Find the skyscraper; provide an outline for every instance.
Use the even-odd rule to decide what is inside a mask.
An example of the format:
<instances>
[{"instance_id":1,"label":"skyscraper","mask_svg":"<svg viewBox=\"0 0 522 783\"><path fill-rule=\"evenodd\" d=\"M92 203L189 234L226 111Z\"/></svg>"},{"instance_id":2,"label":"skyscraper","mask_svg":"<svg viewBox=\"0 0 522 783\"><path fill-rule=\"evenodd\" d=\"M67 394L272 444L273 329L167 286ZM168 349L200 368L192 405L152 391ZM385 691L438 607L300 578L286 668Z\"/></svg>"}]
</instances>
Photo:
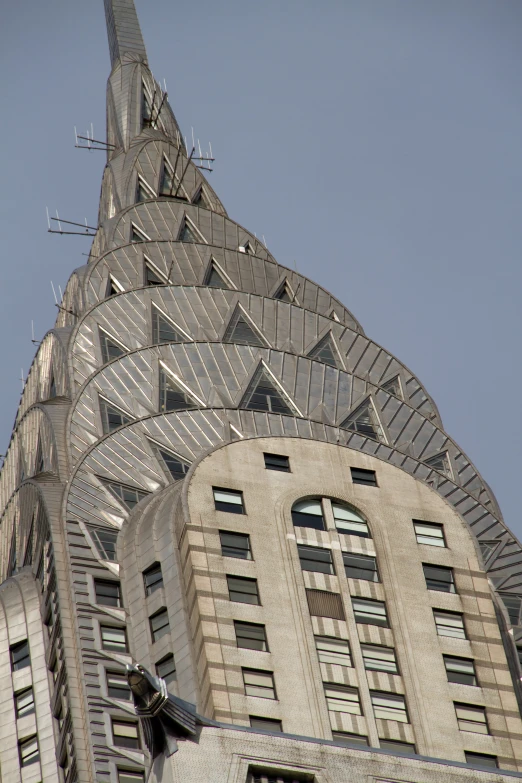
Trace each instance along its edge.
<instances>
[{"instance_id":1,"label":"skyscraper","mask_svg":"<svg viewBox=\"0 0 522 783\"><path fill-rule=\"evenodd\" d=\"M258 239L232 220L202 173L198 155L187 149L165 95L153 79L132 0L105 0L112 68L107 91L107 154L96 234L87 264L71 274L55 326L42 341L27 380L0 480L0 776L9 783L70 782L310 783L507 781L522 776L522 736L520 679L522 548L505 526L493 494L464 453L445 432L434 401L409 369L367 337L354 316L321 286L280 265Z\"/></svg>"}]
</instances>

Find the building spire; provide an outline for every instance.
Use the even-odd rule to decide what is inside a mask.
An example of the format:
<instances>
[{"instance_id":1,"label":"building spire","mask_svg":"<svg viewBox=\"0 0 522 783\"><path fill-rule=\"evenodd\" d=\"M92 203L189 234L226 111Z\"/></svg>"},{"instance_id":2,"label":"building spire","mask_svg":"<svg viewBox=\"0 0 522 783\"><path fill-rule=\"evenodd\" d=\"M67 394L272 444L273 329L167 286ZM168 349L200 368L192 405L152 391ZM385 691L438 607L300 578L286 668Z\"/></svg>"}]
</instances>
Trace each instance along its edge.
<instances>
[{"instance_id":1,"label":"building spire","mask_svg":"<svg viewBox=\"0 0 522 783\"><path fill-rule=\"evenodd\" d=\"M134 0L104 0L107 27L111 60L111 65L113 69L117 62L122 60L125 54L129 54L132 59L137 59L146 63L147 59L146 51L135 7Z\"/></svg>"}]
</instances>

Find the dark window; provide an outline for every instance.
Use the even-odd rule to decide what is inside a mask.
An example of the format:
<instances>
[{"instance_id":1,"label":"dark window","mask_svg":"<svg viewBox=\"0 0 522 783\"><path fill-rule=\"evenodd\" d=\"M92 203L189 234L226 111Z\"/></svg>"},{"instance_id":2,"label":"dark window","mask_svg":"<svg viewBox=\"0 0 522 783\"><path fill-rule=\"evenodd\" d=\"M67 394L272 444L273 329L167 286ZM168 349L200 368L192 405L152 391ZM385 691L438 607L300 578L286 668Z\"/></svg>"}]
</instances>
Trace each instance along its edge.
<instances>
[{"instance_id":1,"label":"dark window","mask_svg":"<svg viewBox=\"0 0 522 783\"><path fill-rule=\"evenodd\" d=\"M101 559L112 561L116 561L116 543L118 532L102 528L90 528L90 531Z\"/></svg>"},{"instance_id":2,"label":"dark window","mask_svg":"<svg viewBox=\"0 0 522 783\"><path fill-rule=\"evenodd\" d=\"M156 672L158 676L165 680L167 684L171 683L177 679L174 655L169 654L156 664Z\"/></svg>"},{"instance_id":3,"label":"dark window","mask_svg":"<svg viewBox=\"0 0 522 783\"><path fill-rule=\"evenodd\" d=\"M123 425L128 424L132 421L131 417L126 414L122 411L114 406L101 399L100 400L100 409L102 420L103 430L106 434L111 432Z\"/></svg>"},{"instance_id":4,"label":"dark window","mask_svg":"<svg viewBox=\"0 0 522 783\"><path fill-rule=\"evenodd\" d=\"M102 479L104 485L108 488L108 489L128 510L132 510L141 500L148 496L148 492L116 482L110 482Z\"/></svg>"},{"instance_id":5,"label":"dark window","mask_svg":"<svg viewBox=\"0 0 522 783\"><path fill-rule=\"evenodd\" d=\"M377 567L376 558L372 556L361 555L344 552L342 554L346 575L348 578L359 579L375 582L379 582L379 577Z\"/></svg>"},{"instance_id":6,"label":"dark window","mask_svg":"<svg viewBox=\"0 0 522 783\"><path fill-rule=\"evenodd\" d=\"M385 627L389 627L385 602L368 599L352 597L352 602L355 619L357 623L375 625Z\"/></svg>"},{"instance_id":7,"label":"dark window","mask_svg":"<svg viewBox=\"0 0 522 783\"><path fill-rule=\"evenodd\" d=\"M240 514L244 514L243 495L241 491L213 488L214 501L216 510Z\"/></svg>"},{"instance_id":8,"label":"dark window","mask_svg":"<svg viewBox=\"0 0 522 783\"><path fill-rule=\"evenodd\" d=\"M350 746L368 746L368 738L363 735L353 734L348 732L336 731L332 731L333 740L339 744Z\"/></svg>"},{"instance_id":9,"label":"dark window","mask_svg":"<svg viewBox=\"0 0 522 783\"><path fill-rule=\"evenodd\" d=\"M485 707L481 706L454 702L457 720L457 722L460 730L476 733L485 734L489 734L488 726Z\"/></svg>"},{"instance_id":10,"label":"dark window","mask_svg":"<svg viewBox=\"0 0 522 783\"><path fill-rule=\"evenodd\" d=\"M234 621L236 639L238 648L245 648L263 651L268 651L265 626L261 624L256 624L239 621Z\"/></svg>"},{"instance_id":11,"label":"dark window","mask_svg":"<svg viewBox=\"0 0 522 783\"><path fill-rule=\"evenodd\" d=\"M158 589L163 586L163 581L161 567L160 563L155 563L143 572L144 585L146 596L150 595Z\"/></svg>"},{"instance_id":12,"label":"dark window","mask_svg":"<svg viewBox=\"0 0 522 783\"><path fill-rule=\"evenodd\" d=\"M164 369L160 368L159 410L163 412L192 409L196 407L195 402L181 384L177 383Z\"/></svg>"},{"instance_id":13,"label":"dark window","mask_svg":"<svg viewBox=\"0 0 522 783\"><path fill-rule=\"evenodd\" d=\"M144 772L141 771L123 770L118 769L118 783L145 783L145 777Z\"/></svg>"},{"instance_id":14,"label":"dark window","mask_svg":"<svg viewBox=\"0 0 522 783\"><path fill-rule=\"evenodd\" d=\"M501 597L507 611L511 625L516 626L520 624L520 617L522 605L522 600L520 596L513 595L501 594Z\"/></svg>"},{"instance_id":15,"label":"dark window","mask_svg":"<svg viewBox=\"0 0 522 783\"><path fill-rule=\"evenodd\" d=\"M268 453L264 453L264 460L266 469L274 470L284 472L290 472L289 457L281 455Z\"/></svg>"},{"instance_id":16,"label":"dark window","mask_svg":"<svg viewBox=\"0 0 522 783\"><path fill-rule=\"evenodd\" d=\"M223 556L233 557L243 559L252 560L252 553L250 545L250 539L249 535L240 533L235 533L228 531L220 531L220 538L222 553Z\"/></svg>"},{"instance_id":17,"label":"dark window","mask_svg":"<svg viewBox=\"0 0 522 783\"><path fill-rule=\"evenodd\" d=\"M445 537L444 536L443 525L435 523L431 523L417 520L413 520L414 529L416 536L417 543L433 546L442 547L446 547Z\"/></svg>"},{"instance_id":18,"label":"dark window","mask_svg":"<svg viewBox=\"0 0 522 783\"><path fill-rule=\"evenodd\" d=\"M94 583L95 587L96 601L98 604L115 607L122 607L121 596L121 590L119 582L112 581L98 580L96 579Z\"/></svg>"},{"instance_id":19,"label":"dark window","mask_svg":"<svg viewBox=\"0 0 522 783\"><path fill-rule=\"evenodd\" d=\"M32 714L35 712L34 696L32 687L30 687L14 693L16 713L16 717L19 718Z\"/></svg>"},{"instance_id":20,"label":"dark window","mask_svg":"<svg viewBox=\"0 0 522 783\"><path fill-rule=\"evenodd\" d=\"M139 749L140 747L139 735L137 722L125 721L112 718L112 729L114 745L132 749Z\"/></svg>"},{"instance_id":21,"label":"dark window","mask_svg":"<svg viewBox=\"0 0 522 783\"><path fill-rule=\"evenodd\" d=\"M242 670L245 692L246 695L272 699L276 699L275 685L274 680L273 673L268 671L242 668Z\"/></svg>"},{"instance_id":22,"label":"dark window","mask_svg":"<svg viewBox=\"0 0 522 783\"><path fill-rule=\"evenodd\" d=\"M106 671L107 690L109 697L124 700L129 700L131 697L131 693L127 677L124 673L111 671Z\"/></svg>"},{"instance_id":23,"label":"dark window","mask_svg":"<svg viewBox=\"0 0 522 783\"><path fill-rule=\"evenodd\" d=\"M165 279L159 276L158 272L151 266L145 262L144 279L145 285L149 287L160 285L165 285Z\"/></svg>"},{"instance_id":24,"label":"dark window","mask_svg":"<svg viewBox=\"0 0 522 783\"><path fill-rule=\"evenodd\" d=\"M302 569L306 571L319 572L330 574L335 574L334 570L331 550L323 548L298 545L298 551Z\"/></svg>"},{"instance_id":25,"label":"dark window","mask_svg":"<svg viewBox=\"0 0 522 783\"><path fill-rule=\"evenodd\" d=\"M153 306L152 309L152 341L154 344L158 343L183 342L187 340L186 336L182 334L180 330L175 327L173 323L164 316Z\"/></svg>"},{"instance_id":26,"label":"dark window","mask_svg":"<svg viewBox=\"0 0 522 783\"><path fill-rule=\"evenodd\" d=\"M402 742L397 740L393 740L380 738L379 741L380 746L382 749L389 750L399 755L416 755L416 748L414 744L410 743Z\"/></svg>"},{"instance_id":27,"label":"dark window","mask_svg":"<svg viewBox=\"0 0 522 783\"><path fill-rule=\"evenodd\" d=\"M361 644L361 648L365 669L370 670L387 672L392 673L398 673L397 663L394 648L370 644Z\"/></svg>"},{"instance_id":28,"label":"dark window","mask_svg":"<svg viewBox=\"0 0 522 783\"><path fill-rule=\"evenodd\" d=\"M184 479L190 467L190 464L180 457L159 447L153 446L153 450L160 461L164 466L174 481Z\"/></svg>"},{"instance_id":29,"label":"dark window","mask_svg":"<svg viewBox=\"0 0 522 783\"><path fill-rule=\"evenodd\" d=\"M231 288L218 271L213 263L212 263L208 271L205 283L206 286L219 288L228 289Z\"/></svg>"},{"instance_id":30,"label":"dark window","mask_svg":"<svg viewBox=\"0 0 522 783\"><path fill-rule=\"evenodd\" d=\"M170 632L170 627L167 609L164 608L159 611L149 618L150 622L151 634L153 643L157 641Z\"/></svg>"},{"instance_id":31,"label":"dark window","mask_svg":"<svg viewBox=\"0 0 522 783\"><path fill-rule=\"evenodd\" d=\"M461 612L447 612L442 609L433 609L433 617L437 630L438 636L450 636L456 639L467 639L466 633L466 629L464 625L464 619L460 613Z\"/></svg>"},{"instance_id":32,"label":"dark window","mask_svg":"<svg viewBox=\"0 0 522 783\"><path fill-rule=\"evenodd\" d=\"M310 615L315 616L328 617L330 618L344 620L345 616L340 594L324 590L310 589L306 589L306 593Z\"/></svg>"},{"instance_id":33,"label":"dark window","mask_svg":"<svg viewBox=\"0 0 522 783\"><path fill-rule=\"evenodd\" d=\"M312 499L302 500L295 503L292 508L292 519L294 526L305 527L321 530L325 529L321 500L320 498L310 498Z\"/></svg>"},{"instance_id":34,"label":"dark window","mask_svg":"<svg viewBox=\"0 0 522 783\"><path fill-rule=\"evenodd\" d=\"M260 605L260 600L257 581L256 579L236 576L227 576L227 581L230 601Z\"/></svg>"},{"instance_id":35,"label":"dark window","mask_svg":"<svg viewBox=\"0 0 522 783\"><path fill-rule=\"evenodd\" d=\"M101 626L100 629L103 649L123 653L127 653L128 651L126 633L125 629L107 626Z\"/></svg>"},{"instance_id":36,"label":"dark window","mask_svg":"<svg viewBox=\"0 0 522 783\"><path fill-rule=\"evenodd\" d=\"M100 330L100 340L103 364L123 355L125 351L122 347L111 338L104 331Z\"/></svg>"},{"instance_id":37,"label":"dark window","mask_svg":"<svg viewBox=\"0 0 522 783\"><path fill-rule=\"evenodd\" d=\"M351 468L351 474L352 482L356 484L362 484L370 486L377 486L376 474L375 471L371 470L356 468Z\"/></svg>"},{"instance_id":38,"label":"dark window","mask_svg":"<svg viewBox=\"0 0 522 783\"><path fill-rule=\"evenodd\" d=\"M28 641L24 639L24 641L11 646L10 650L12 671L16 671L30 666L30 654Z\"/></svg>"},{"instance_id":39,"label":"dark window","mask_svg":"<svg viewBox=\"0 0 522 783\"><path fill-rule=\"evenodd\" d=\"M37 735L33 735L24 739L18 741L20 764L23 768L32 764L38 762L40 758L39 753Z\"/></svg>"},{"instance_id":40,"label":"dark window","mask_svg":"<svg viewBox=\"0 0 522 783\"><path fill-rule=\"evenodd\" d=\"M283 731L282 726L282 721L274 719L255 716L249 716L250 722L250 726L255 729L258 729L274 733L279 733Z\"/></svg>"},{"instance_id":41,"label":"dark window","mask_svg":"<svg viewBox=\"0 0 522 783\"><path fill-rule=\"evenodd\" d=\"M440 591L452 593L456 592L455 584L454 580L453 569L446 567L427 564L423 564L423 569L426 581L427 589L435 591Z\"/></svg>"},{"instance_id":42,"label":"dark window","mask_svg":"<svg viewBox=\"0 0 522 783\"><path fill-rule=\"evenodd\" d=\"M282 772L271 769L269 770L249 770L249 774L247 779L247 783L314 783L315 779L314 775L304 774L297 772Z\"/></svg>"},{"instance_id":43,"label":"dark window","mask_svg":"<svg viewBox=\"0 0 522 783\"><path fill-rule=\"evenodd\" d=\"M443 657L449 683L450 682L464 684L473 686L477 685L477 681L474 663L472 659L463 658L444 655Z\"/></svg>"},{"instance_id":44,"label":"dark window","mask_svg":"<svg viewBox=\"0 0 522 783\"><path fill-rule=\"evenodd\" d=\"M267 370L262 367L260 367L254 376L240 405L241 408L264 411L289 415L294 415L295 411L290 408L286 397L269 374Z\"/></svg>"},{"instance_id":45,"label":"dark window","mask_svg":"<svg viewBox=\"0 0 522 783\"><path fill-rule=\"evenodd\" d=\"M496 756L492 755L465 751L465 755L466 763L470 765L475 767L494 768L498 768L498 760Z\"/></svg>"}]
</instances>

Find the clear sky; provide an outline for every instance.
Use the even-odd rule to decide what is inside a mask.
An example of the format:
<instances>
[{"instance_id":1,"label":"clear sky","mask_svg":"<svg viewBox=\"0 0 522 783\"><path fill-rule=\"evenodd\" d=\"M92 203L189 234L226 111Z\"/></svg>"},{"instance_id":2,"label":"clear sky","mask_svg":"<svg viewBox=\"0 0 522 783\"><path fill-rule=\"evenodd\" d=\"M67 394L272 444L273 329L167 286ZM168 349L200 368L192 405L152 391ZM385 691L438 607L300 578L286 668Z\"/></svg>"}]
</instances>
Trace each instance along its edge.
<instances>
[{"instance_id":1,"label":"clear sky","mask_svg":"<svg viewBox=\"0 0 522 783\"><path fill-rule=\"evenodd\" d=\"M418 375L437 403L447 430L471 458L497 495L508 525L522 538L519 491L522 460L520 385L522 198L522 103L522 3L518 0L233 0L200 0L196 3L167 0L136 0L150 62L156 78L166 79L170 100L184 133L211 141L217 161L210 179L233 219L266 238L268 247L282 264L292 265L339 296L361 322L367 334L395 354ZM102 0L26 0L3 5L0 33L1 96L0 167L3 184L0 194L1 275L0 280L0 453L7 447L20 393L20 375L32 362L31 319L38 339L52 326L56 314L50 281L63 288L72 270L84 263L89 239L48 235L45 208L58 209L62 218L95 224L104 155L74 149L73 125L81 132L93 123L96 137L104 138L105 84L110 69Z\"/></svg>"}]
</instances>

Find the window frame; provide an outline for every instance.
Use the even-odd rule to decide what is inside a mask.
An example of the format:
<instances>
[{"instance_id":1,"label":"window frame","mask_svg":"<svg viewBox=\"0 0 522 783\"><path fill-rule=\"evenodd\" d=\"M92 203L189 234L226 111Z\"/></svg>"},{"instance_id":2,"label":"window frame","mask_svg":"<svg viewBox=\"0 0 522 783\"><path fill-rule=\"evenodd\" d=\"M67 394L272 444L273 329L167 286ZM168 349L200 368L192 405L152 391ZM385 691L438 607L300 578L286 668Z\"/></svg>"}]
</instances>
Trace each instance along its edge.
<instances>
[{"instance_id":1,"label":"window frame","mask_svg":"<svg viewBox=\"0 0 522 783\"><path fill-rule=\"evenodd\" d=\"M358 484L366 486L378 487L376 471L373 470L355 467L350 467L350 469L352 484ZM365 474L369 480L365 481L364 479Z\"/></svg>"},{"instance_id":2,"label":"window frame","mask_svg":"<svg viewBox=\"0 0 522 783\"><path fill-rule=\"evenodd\" d=\"M443 654L443 660L448 680L448 682L475 687L479 686L474 659L447 654ZM448 663L451 661L461 662L464 664L468 664L471 671L469 674L461 673L460 677L468 677L472 679L472 682L467 682L462 679L450 679L450 674L453 673L457 678L459 675L458 669L448 669Z\"/></svg>"},{"instance_id":3,"label":"window frame","mask_svg":"<svg viewBox=\"0 0 522 783\"><path fill-rule=\"evenodd\" d=\"M314 634L314 642L319 664L343 666L353 668L353 659L349 640L341 638L326 635ZM345 652L330 650L324 647L320 648L317 643L330 644L335 648L336 645L344 647ZM325 660L331 655L332 660ZM339 660L335 660L336 656L339 656ZM320 656L323 654L324 659Z\"/></svg>"},{"instance_id":4,"label":"window frame","mask_svg":"<svg viewBox=\"0 0 522 783\"><path fill-rule=\"evenodd\" d=\"M103 650L105 650L122 654L128 655L129 651L127 631L125 627L100 624L100 634L101 646ZM104 642L103 630L122 632L125 642L125 648L123 651L119 646L118 648L112 647L107 647Z\"/></svg>"},{"instance_id":5,"label":"window frame","mask_svg":"<svg viewBox=\"0 0 522 783\"><path fill-rule=\"evenodd\" d=\"M377 671L392 674L400 675L399 665L395 648L386 645L382 645L364 642L362 640L360 644L364 667L366 671ZM364 649L372 648L376 650L391 651L395 668L394 670L385 667L369 666L366 665L369 656L365 656ZM373 660L379 660L378 658Z\"/></svg>"},{"instance_id":6,"label":"window frame","mask_svg":"<svg viewBox=\"0 0 522 783\"><path fill-rule=\"evenodd\" d=\"M372 555L361 554L353 552L341 551L346 578L351 579L355 579L377 583L381 583L376 556ZM357 566L349 566L346 561L350 558L355 558L362 562L360 563L368 562L373 564L374 568L365 568ZM363 575L365 573L372 574L374 578L369 578ZM353 573L349 573L347 569L351 569ZM356 575L357 573L361 575Z\"/></svg>"},{"instance_id":7,"label":"window frame","mask_svg":"<svg viewBox=\"0 0 522 783\"><path fill-rule=\"evenodd\" d=\"M464 614L461 612L457 612L433 607L433 613L434 621L438 636L445 638L455 638L463 640L468 640L466 625L464 619ZM439 629L444 628L451 628L450 624L445 626L437 623L437 615L456 618L460 618L462 626L463 635L447 634L443 634L439 632Z\"/></svg>"},{"instance_id":8,"label":"window frame","mask_svg":"<svg viewBox=\"0 0 522 783\"><path fill-rule=\"evenodd\" d=\"M133 750L141 750L141 741L139 723L137 720L129 720L129 719L111 716L111 728L113 744L116 747L121 747ZM127 736L123 734L117 735L114 730L117 725L123 726L123 725L136 727L136 744L130 744L130 742L118 742L117 740L118 736L120 739Z\"/></svg>"},{"instance_id":9,"label":"window frame","mask_svg":"<svg viewBox=\"0 0 522 783\"><path fill-rule=\"evenodd\" d=\"M11 669L12 672L18 671L31 666L31 658L29 640L26 639L9 646ZM27 649L27 654L15 661L15 655L18 650L22 650L25 646ZM17 665L22 661L24 665Z\"/></svg>"},{"instance_id":10,"label":"window frame","mask_svg":"<svg viewBox=\"0 0 522 783\"><path fill-rule=\"evenodd\" d=\"M213 486L212 490L215 510L227 513L246 515L243 493L242 491L233 489ZM216 493L222 493L226 495L239 497L240 503L232 502L228 502L225 500L218 500L216 497ZM222 504L220 508L217 503Z\"/></svg>"},{"instance_id":11,"label":"window frame","mask_svg":"<svg viewBox=\"0 0 522 783\"><path fill-rule=\"evenodd\" d=\"M486 707L483 705L472 704L455 701L454 703L455 713L459 730L471 733L483 735L490 735L490 731L489 726ZM473 720L462 715L459 715L459 709L464 713L474 713L483 717L483 720ZM467 725L472 726L483 726L486 731L476 731L472 729L462 727Z\"/></svg>"},{"instance_id":12,"label":"window frame","mask_svg":"<svg viewBox=\"0 0 522 783\"><path fill-rule=\"evenodd\" d=\"M265 469L288 473L292 472L290 465L290 460L288 456L269 452L263 452ZM270 465L270 460L274 461Z\"/></svg>"},{"instance_id":13,"label":"window frame","mask_svg":"<svg viewBox=\"0 0 522 783\"><path fill-rule=\"evenodd\" d=\"M38 735L35 733L26 737L23 737L18 740L18 747L20 766L22 768L29 766L34 763L38 763L40 760L40 752L38 739ZM23 751L23 747L30 746L33 742L37 749L30 755L24 758Z\"/></svg>"},{"instance_id":14,"label":"window frame","mask_svg":"<svg viewBox=\"0 0 522 783\"><path fill-rule=\"evenodd\" d=\"M164 587L163 575L160 561L156 561L142 572L145 595L148 597L158 590ZM160 578L152 582L148 583L147 578L159 573Z\"/></svg>"},{"instance_id":15,"label":"window frame","mask_svg":"<svg viewBox=\"0 0 522 783\"><path fill-rule=\"evenodd\" d=\"M155 612L153 615L149 616L149 624L152 644L156 643L165 636L170 633L170 620L167 608L163 606ZM157 628L154 628L154 622L160 618L167 621L162 625Z\"/></svg>"},{"instance_id":16,"label":"window frame","mask_svg":"<svg viewBox=\"0 0 522 783\"><path fill-rule=\"evenodd\" d=\"M13 695L14 702L15 708L15 714L17 719L30 715L35 713L35 703L34 690L32 685L28 686L30 687L26 687L17 691ZM19 702L20 697L22 697L29 694L29 692L32 696L32 700L29 706L29 710L21 712ZM22 710L27 710L27 707L23 707Z\"/></svg>"},{"instance_id":17,"label":"window frame","mask_svg":"<svg viewBox=\"0 0 522 783\"><path fill-rule=\"evenodd\" d=\"M467 766L475 766L484 769L499 769L498 758L495 754L488 754L480 753L473 751L468 751L464 751ZM495 763L492 765L487 764L481 765L479 761L485 759L489 759ZM473 759L470 757L474 757Z\"/></svg>"},{"instance_id":18,"label":"window frame","mask_svg":"<svg viewBox=\"0 0 522 783\"><path fill-rule=\"evenodd\" d=\"M410 723L407 706L406 697L402 694L370 689L370 699L375 719L390 720L402 723ZM385 701L400 703L403 707L400 711L400 715L405 717L404 721L399 717L393 711L393 707L382 705L377 705L374 700L381 699ZM382 714L378 715L376 711L387 712L391 712L391 716L387 716Z\"/></svg>"},{"instance_id":19,"label":"window frame","mask_svg":"<svg viewBox=\"0 0 522 783\"><path fill-rule=\"evenodd\" d=\"M257 698L263 698L273 700L277 700L277 695L275 683L274 672L269 670L256 669L249 667L241 667L245 695ZM250 674L258 676L265 677L268 682L269 677L272 683L271 687L253 683L248 683L245 679L245 674ZM248 687L270 691L274 694L271 696L264 696L257 693L249 693L247 689Z\"/></svg>"},{"instance_id":20,"label":"window frame","mask_svg":"<svg viewBox=\"0 0 522 783\"><path fill-rule=\"evenodd\" d=\"M375 625L379 627L391 628L390 624L386 602L375 599L371 599L358 596L351 596L352 604L355 620L357 624L362 624ZM370 605L378 605L384 608L384 622L369 622L365 619L358 619L357 612L354 604L358 601ZM375 614L375 618L379 615Z\"/></svg>"},{"instance_id":21,"label":"window frame","mask_svg":"<svg viewBox=\"0 0 522 783\"><path fill-rule=\"evenodd\" d=\"M443 592L453 594L458 594L455 580L454 569L448 566L444 566L437 564L423 562L422 567L427 589L434 592ZM437 573L441 574L446 573L450 575L450 580L441 579L437 579L432 576L428 576L425 569L431 569ZM451 589L446 589L439 587L448 584ZM440 585L437 587L430 587L430 582L434 585Z\"/></svg>"},{"instance_id":22,"label":"window frame","mask_svg":"<svg viewBox=\"0 0 522 783\"><path fill-rule=\"evenodd\" d=\"M448 548L443 523L437 523L416 519L412 519L413 526L417 544L421 545L434 546L440 548ZM417 526L423 526L426 528L440 531L441 536L431 536L421 533L417 530ZM437 543L433 543L427 540L418 540L423 537L427 539L432 538L433 541L442 541L442 544Z\"/></svg>"},{"instance_id":23,"label":"window frame","mask_svg":"<svg viewBox=\"0 0 522 783\"><path fill-rule=\"evenodd\" d=\"M268 641L266 631L266 626L263 624L250 622L243 620L233 620L236 639L236 645L238 649L248 649L263 652L269 652ZM244 636L238 635L238 629L243 631L248 630L262 630L262 639L260 635L261 647L248 646L247 644L239 644L240 639L254 639L254 637Z\"/></svg>"},{"instance_id":24,"label":"window frame","mask_svg":"<svg viewBox=\"0 0 522 783\"><path fill-rule=\"evenodd\" d=\"M324 693L328 712L356 715L363 715L359 689L358 687L351 686L335 682L323 682ZM346 709L335 709L336 702L330 700L337 698L339 707L342 703L350 705L352 704L357 706L359 711ZM357 699L351 699L332 696L328 694L328 690L332 693L342 693L355 695Z\"/></svg>"},{"instance_id":25,"label":"window frame","mask_svg":"<svg viewBox=\"0 0 522 783\"><path fill-rule=\"evenodd\" d=\"M229 595L229 600L233 602L242 603L250 605L262 605L261 602L258 582L257 578L247 577L239 575L227 574L226 576ZM234 579L236 580L255 584L255 592L244 592L230 589L230 579ZM253 595L257 598L257 602L247 601L242 601L232 597L232 593L243 595Z\"/></svg>"},{"instance_id":26,"label":"window frame","mask_svg":"<svg viewBox=\"0 0 522 783\"><path fill-rule=\"evenodd\" d=\"M108 697L124 701L130 701L132 698L132 693L124 672L110 669L106 669L105 672L106 676L105 680ZM126 686L119 687L109 682L109 677L119 678L125 681ZM121 696L111 693L111 688L127 693L127 696Z\"/></svg>"},{"instance_id":27,"label":"window frame","mask_svg":"<svg viewBox=\"0 0 522 783\"><path fill-rule=\"evenodd\" d=\"M336 575L332 552L331 548L317 546L313 546L302 544L297 544L297 550L302 571L307 571L311 573L323 573L329 575ZM303 561L306 563L319 563L323 562L330 566L330 570L327 571L321 568L307 568L303 567ZM325 558L317 558L303 557L302 554L307 552L323 552L328 554L329 561Z\"/></svg>"},{"instance_id":28,"label":"window frame","mask_svg":"<svg viewBox=\"0 0 522 783\"><path fill-rule=\"evenodd\" d=\"M101 606L108 606L114 608L123 608L121 584L119 580L93 578L95 597L95 603ZM110 594L105 594L98 591L98 587L108 587L115 588L115 596L116 604L109 601L100 600L100 597L105 598L111 598Z\"/></svg>"},{"instance_id":29,"label":"window frame","mask_svg":"<svg viewBox=\"0 0 522 783\"><path fill-rule=\"evenodd\" d=\"M221 553L223 557L232 557L235 559L240 559L248 561L254 561L250 538L250 535L236 531L223 530L219 530ZM223 535L240 537L246 540L247 546L244 550L247 554L246 558L240 555L235 555L228 553L224 553ZM224 544L231 550L234 548L231 544ZM241 547L235 547L236 551L242 551Z\"/></svg>"},{"instance_id":30,"label":"window frame","mask_svg":"<svg viewBox=\"0 0 522 783\"><path fill-rule=\"evenodd\" d=\"M169 653L161 659L155 663L155 668L157 676L164 680L168 684L177 680L177 672L175 660L173 653ZM169 671L164 677L159 670L159 667L168 663L168 662L172 662L173 670Z\"/></svg>"},{"instance_id":31,"label":"window frame","mask_svg":"<svg viewBox=\"0 0 522 783\"><path fill-rule=\"evenodd\" d=\"M250 727L256 730L261 731L266 731L270 733L283 733L282 721L278 719L264 717L262 716L249 715L249 719ZM262 725L265 721L268 728L268 724L278 724L279 728L277 729L263 728ZM261 725L255 727L252 723L253 719L255 721L259 721Z\"/></svg>"}]
</instances>

